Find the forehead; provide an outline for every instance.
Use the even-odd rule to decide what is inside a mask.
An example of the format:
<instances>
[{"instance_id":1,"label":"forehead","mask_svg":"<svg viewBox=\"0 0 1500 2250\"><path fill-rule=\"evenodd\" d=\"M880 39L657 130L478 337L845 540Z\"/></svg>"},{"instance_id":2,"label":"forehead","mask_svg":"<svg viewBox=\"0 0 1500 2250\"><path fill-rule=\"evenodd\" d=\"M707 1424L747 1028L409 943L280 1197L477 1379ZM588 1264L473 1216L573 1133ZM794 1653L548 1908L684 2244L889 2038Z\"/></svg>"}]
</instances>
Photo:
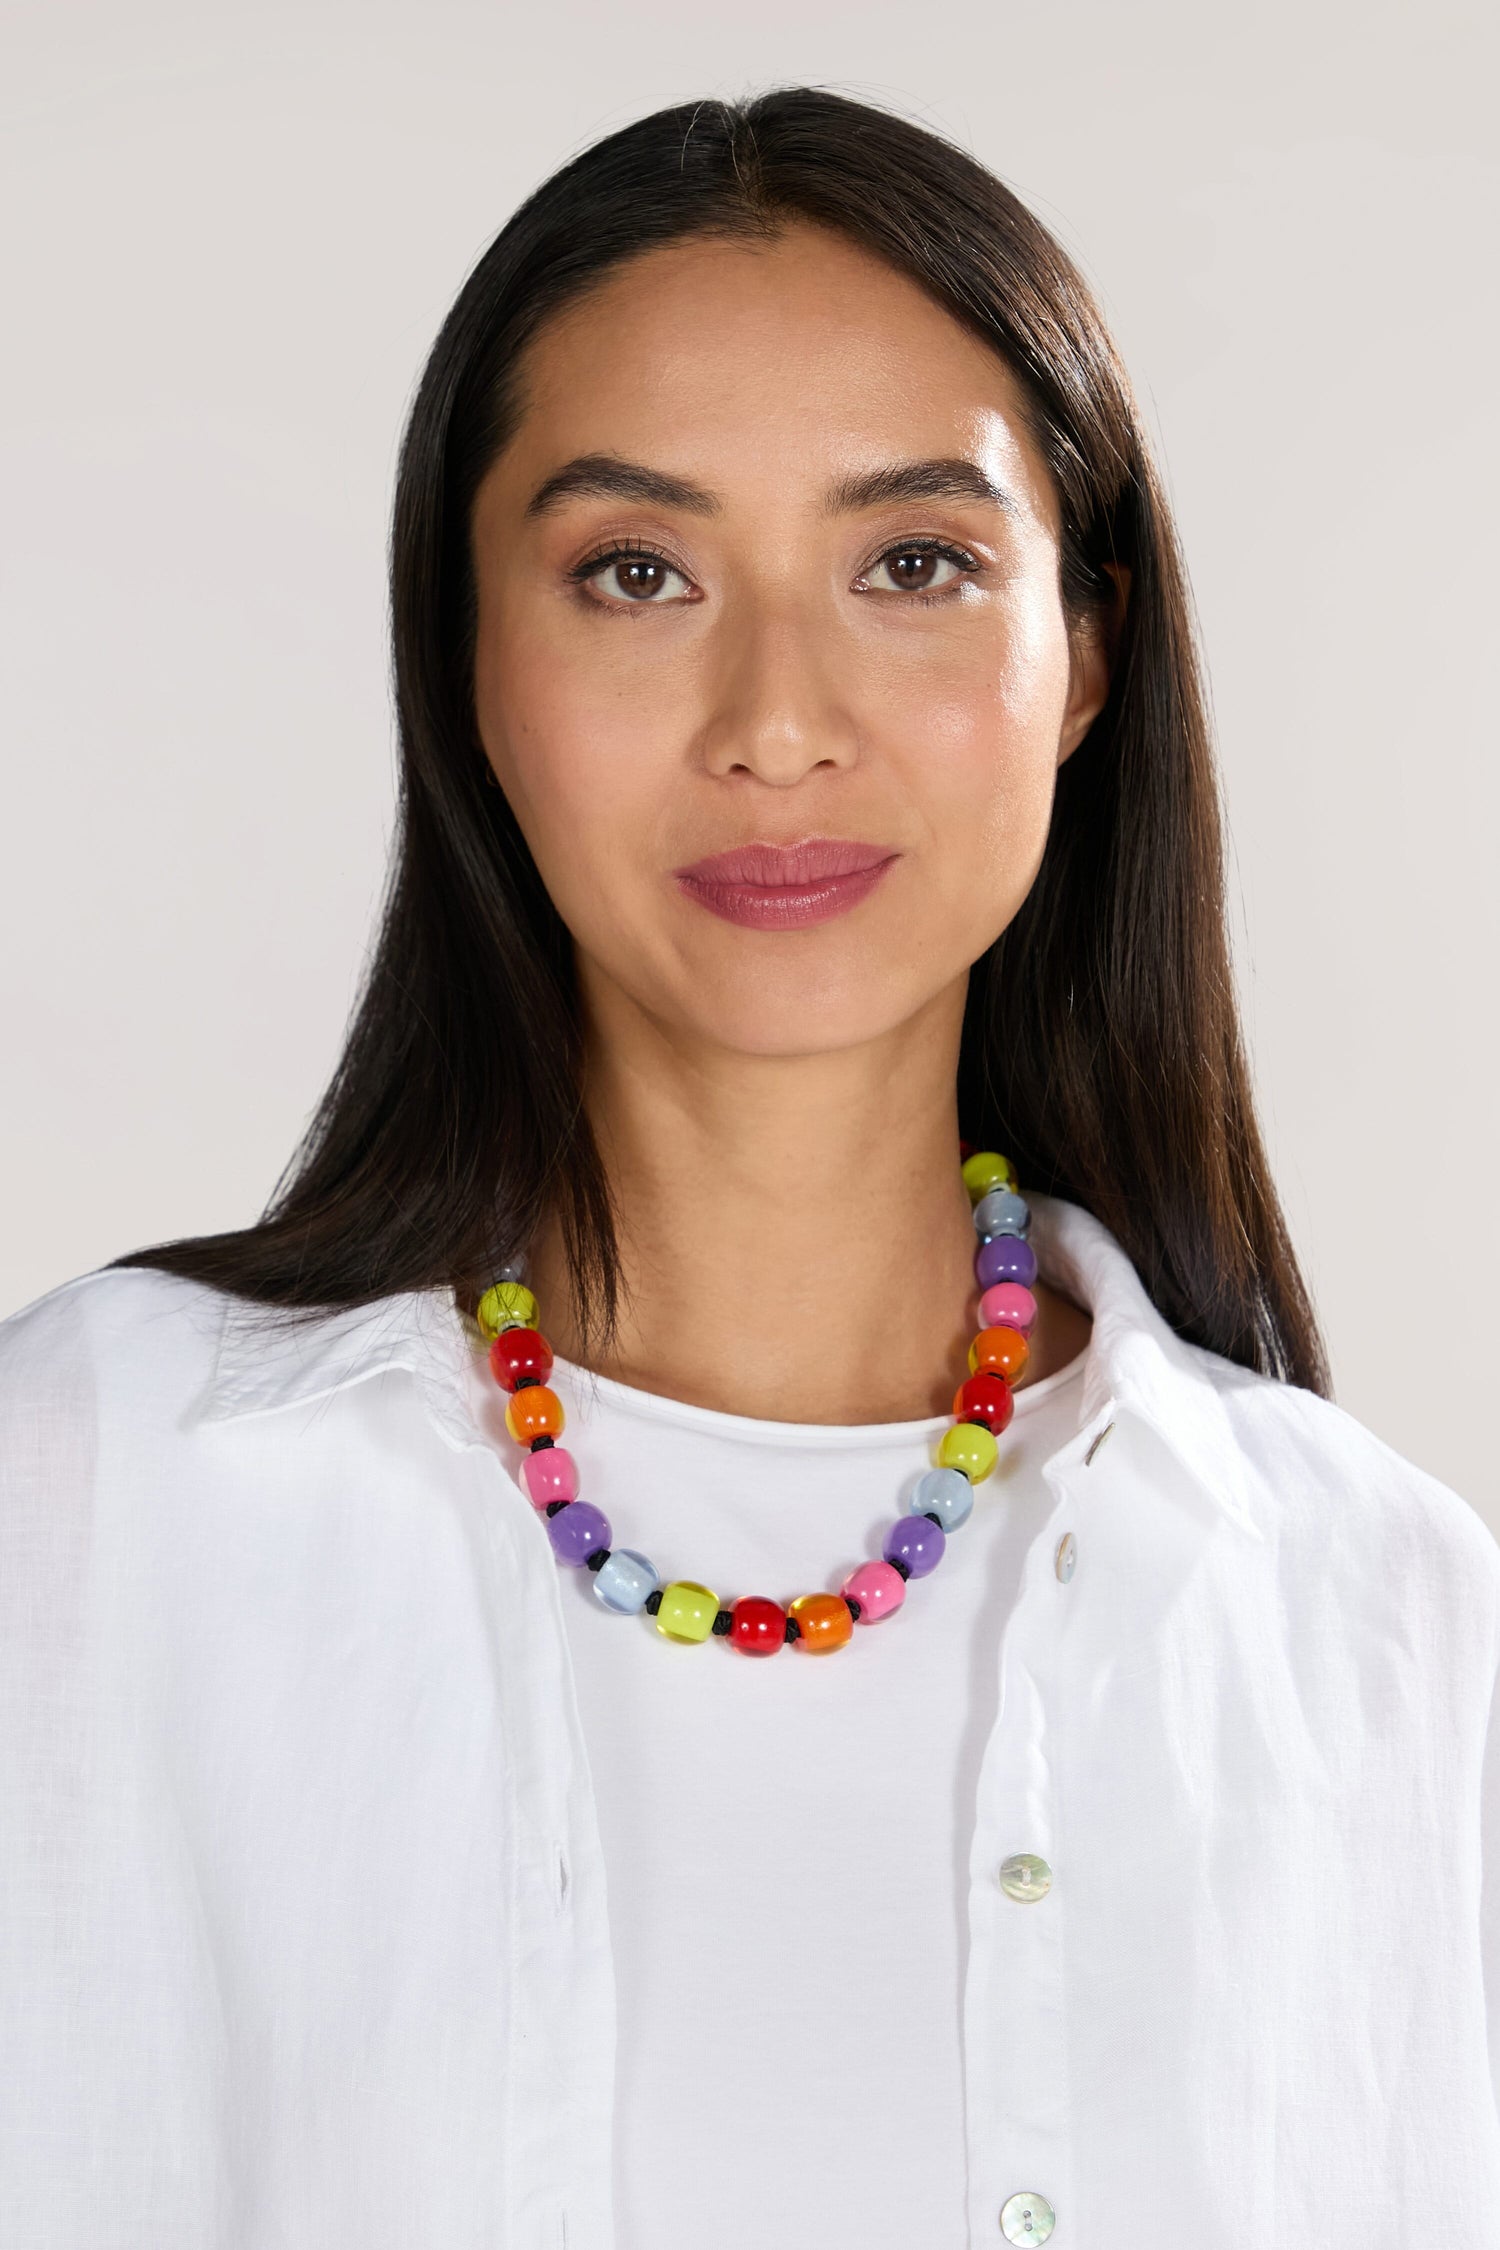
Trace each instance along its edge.
<instances>
[{"instance_id":1,"label":"forehead","mask_svg":"<svg viewBox=\"0 0 1500 2250\"><path fill-rule=\"evenodd\" d=\"M521 412L506 459L518 482L578 454L603 451L700 476L722 490L734 481L827 474L915 456L969 456L996 473L1048 523L1056 520L1050 480L1028 427L1021 390L1003 358L910 278L832 230L797 222L766 238L695 237L638 255L548 321L527 346L519 368Z\"/></svg>"}]
</instances>

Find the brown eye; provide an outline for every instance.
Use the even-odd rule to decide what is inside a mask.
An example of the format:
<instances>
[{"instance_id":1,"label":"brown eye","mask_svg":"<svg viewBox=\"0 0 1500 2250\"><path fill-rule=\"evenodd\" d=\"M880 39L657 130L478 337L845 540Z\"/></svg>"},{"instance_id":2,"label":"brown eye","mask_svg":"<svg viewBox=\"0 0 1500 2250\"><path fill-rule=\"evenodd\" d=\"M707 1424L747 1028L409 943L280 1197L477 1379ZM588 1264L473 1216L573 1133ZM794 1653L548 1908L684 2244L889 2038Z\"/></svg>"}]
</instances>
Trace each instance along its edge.
<instances>
[{"instance_id":1,"label":"brown eye","mask_svg":"<svg viewBox=\"0 0 1500 2250\"><path fill-rule=\"evenodd\" d=\"M691 597L692 589L683 572L667 562L664 557L645 548L633 546L614 547L591 557L568 573L574 582L587 588L587 598L604 607L663 606Z\"/></svg>"},{"instance_id":2,"label":"brown eye","mask_svg":"<svg viewBox=\"0 0 1500 2250\"><path fill-rule=\"evenodd\" d=\"M638 560L623 560L615 563L607 575L611 583L610 590L633 600L644 600L656 596L673 574L662 561L647 558Z\"/></svg>"},{"instance_id":3,"label":"brown eye","mask_svg":"<svg viewBox=\"0 0 1500 2250\"><path fill-rule=\"evenodd\" d=\"M934 581L941 558L929 552L907 552L887 558L886 567L893 582L903 590L924 590Z\"/></svg>"},{"instance_id":4,"label":"brown eye","mask_svg":"<svg viewBox=\"0 0 1500 2250\"><path fill-rule=\"evenodd\" d=\"M921 595L948 588L961 577L971 575L978 567L974 559L960 550L943 545L926 543L892 548L879 558L861 583L877 591Z\"/></svg>"}]
</instances>

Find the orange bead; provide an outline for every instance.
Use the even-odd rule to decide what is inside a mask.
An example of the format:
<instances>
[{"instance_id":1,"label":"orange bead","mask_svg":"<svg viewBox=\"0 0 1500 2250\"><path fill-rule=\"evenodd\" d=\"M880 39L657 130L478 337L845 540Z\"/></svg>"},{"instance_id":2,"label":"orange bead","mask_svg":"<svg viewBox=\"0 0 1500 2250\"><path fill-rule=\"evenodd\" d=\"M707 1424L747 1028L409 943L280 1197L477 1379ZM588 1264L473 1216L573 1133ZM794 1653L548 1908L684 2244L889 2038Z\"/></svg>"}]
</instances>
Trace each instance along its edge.
<instances>
[{"instance_id":1,"label":"orange bead","mask_svg":"<svg viewBox=\"0 0 1500 2250\"><path fill-rule=\"evenodd\" d=\"M802 1595L788 1605L788 1612L799 1626L799 1638L794 1645L813 1653L830 1652L849 1644L853 1633L853 1619L846 1603L840 1595L821 1592Z\"/></svg>"},{"instance_id":2,"label":"orange bead","mask_svg":"<svg viewBox=\"0 0 1500 2250\"><path fill-rule=\"evenodd\" d=\"M1027 1339L1014 1328L998 1326L984 1329L978 1334L970 1348L969 1363L972 1373L991 1372L1001 1375L1012 1383L1019 1379L1030 1359Z\"/></svg>"},{"instance_id":3,"label":"orange bead","mask_svg":"<svg viewBox=\"0 0 1500 2250\"><path fill-rule=\"evenodd\" d=\"M561 1401L551 1389L542 1384L528 1384L510 1395L505 1412L507 1430L517 1442L527 1446L538 1436L558 1437L564 1428L564 1414Z\"/></svg>"}]
</instances>

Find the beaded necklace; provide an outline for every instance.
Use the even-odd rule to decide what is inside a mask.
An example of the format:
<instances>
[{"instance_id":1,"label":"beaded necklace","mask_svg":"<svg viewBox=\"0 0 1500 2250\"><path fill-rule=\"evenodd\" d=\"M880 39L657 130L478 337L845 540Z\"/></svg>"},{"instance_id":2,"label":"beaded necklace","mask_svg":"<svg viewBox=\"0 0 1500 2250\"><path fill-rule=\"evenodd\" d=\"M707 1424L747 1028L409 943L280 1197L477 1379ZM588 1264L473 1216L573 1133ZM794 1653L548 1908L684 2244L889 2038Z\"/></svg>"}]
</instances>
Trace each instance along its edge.
<instances>
[{"instance_id":1,"label":"beaded necklace","mask_svg":"<svg viewBox=\"0 0 1500 2250\"><path fill-rule=\"evenodd\" d=\"M1026 1239L1031 1219L1008 1158L959 1144L978 1242L975 1258L981 1327L968 1351L969 1374L955 1393L952 1424L939 1441L936 1464L919 1481L904 1513L886 1531L881 1559L862 1562L846 1576L838 1593L808 1592L783 1605L760 1595L743 1596L725 1608L714 1591L697 1581L674 1579L664 1583L654 1565L638 1551L613 1547L611 1522L597 1506L580 1498L577 1460L557 1441L566 1423L561 1401L547 1383L554 1354L536 1325L539 1307L518 1265L507 1267L479 1301L476 1319L489 1344L489 1366L509 1397L504 1418L510 1435L527 1450L519 1471L523 1488L545 1522L558 1563L588 1568L601 1607L614 1614L648 1614L666 1639L691 1644L716 1636L747 1656L769 1656L788 1643L812 1653L831 1652L851 1642L854 1626L876 1624L903 1606L907 1582L930 1575L944 1556L948 1535L965 1524L973 1508L973 1487L992 1472L998 1456L997 1439L1013 1415L1012 1386L1027 1365L1029 1336L1037 1317L1035 1255Z\"/></svg>"}]
</instances>

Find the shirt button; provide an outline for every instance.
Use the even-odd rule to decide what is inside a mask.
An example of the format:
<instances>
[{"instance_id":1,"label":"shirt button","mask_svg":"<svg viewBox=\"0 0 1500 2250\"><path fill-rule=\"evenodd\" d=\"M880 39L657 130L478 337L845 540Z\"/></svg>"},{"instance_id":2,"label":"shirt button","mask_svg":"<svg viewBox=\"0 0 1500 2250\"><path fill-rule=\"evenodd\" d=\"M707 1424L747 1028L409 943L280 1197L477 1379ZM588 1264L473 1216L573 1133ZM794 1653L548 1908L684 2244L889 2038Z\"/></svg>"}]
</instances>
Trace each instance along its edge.
<instances>
[{"instance_id":1,"label":"shirt button","mask_svg":"<svg viewBox=\"0 0 1500 2250\"><path fill-rule=\"evenodd\" d=\"M1013 2244L1033 2245L1045 2242L1053 2232L1056 2217L1052 2207L1044 2196L1032 2191L1023 2191L1011 2196L1002 2207L1000 2215L1001 2229L1007 2241Z\"/></svg>"},{"instance_id":2,"label":"shirt button","mask_svg":"<svg viewBox=\"0 0 1500 2250\"><path fill-rule=\"evenodd\" d=\"M1050 1866L1043 1858L1028 1854L1015 1854L1003 1861L999 1870L999 1881L1007 1896L1021 1903L1035 1902L1047 1894L1052 1879Z\"/></svg>"},{"instance_id":3,"label":"shirt button","mask_svg":"<svg viewBox=\"0 0 1500 2250\"><path fill-rule=\"evenodd\" d=\"M1070 1582L1076 1564L1077 1548L1074 1535L1070 1532L1064 1534L1058 1543L1055 1556L1055 1569L1057 1578L1064 1583Z\"/></svg>"}]
</instances>

